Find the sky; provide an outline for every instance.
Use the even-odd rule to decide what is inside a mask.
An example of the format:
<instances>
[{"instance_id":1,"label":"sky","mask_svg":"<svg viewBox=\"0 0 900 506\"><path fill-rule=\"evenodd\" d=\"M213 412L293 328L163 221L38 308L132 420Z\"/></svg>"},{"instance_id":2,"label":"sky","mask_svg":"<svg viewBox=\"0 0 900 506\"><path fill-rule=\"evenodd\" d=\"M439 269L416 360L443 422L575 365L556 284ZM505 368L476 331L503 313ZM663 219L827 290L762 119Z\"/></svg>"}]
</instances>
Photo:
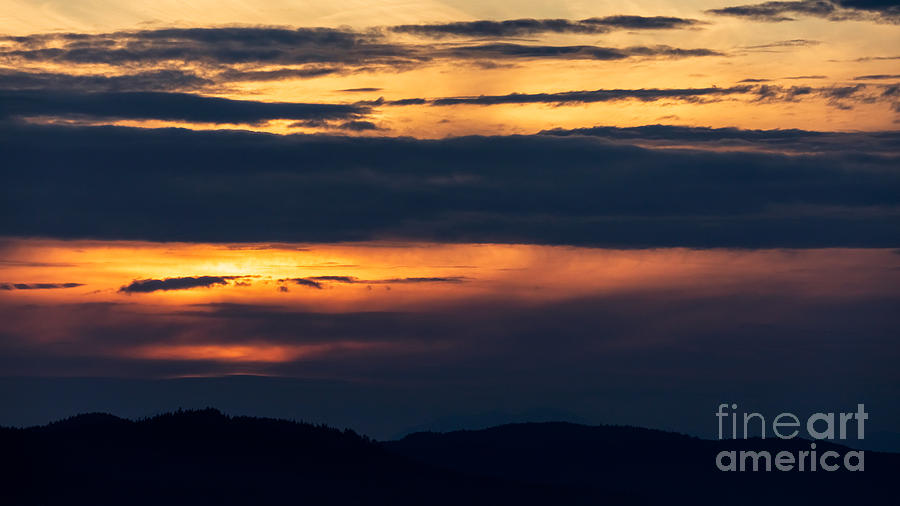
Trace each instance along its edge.
<instances>
[{"instance_id":1,"label":"sky","mask_svg":"<svg viewBox=\"0 0 900 506\"><path fill-rule=\"evenodd\" d=\"M448 428L536 418L639 425L709 436L718 402L735 402L768 414L870 407L874 447L900 449L899 360L900 351L900 4L879 0L550 2L266 1L0 1L0 147L3 184L0 216L0 424L35 424L89 410L144 417L167 409L213 405L234 413L288 417L348 426L382 439L416 428Z\"/></svg>"}]
</instances>

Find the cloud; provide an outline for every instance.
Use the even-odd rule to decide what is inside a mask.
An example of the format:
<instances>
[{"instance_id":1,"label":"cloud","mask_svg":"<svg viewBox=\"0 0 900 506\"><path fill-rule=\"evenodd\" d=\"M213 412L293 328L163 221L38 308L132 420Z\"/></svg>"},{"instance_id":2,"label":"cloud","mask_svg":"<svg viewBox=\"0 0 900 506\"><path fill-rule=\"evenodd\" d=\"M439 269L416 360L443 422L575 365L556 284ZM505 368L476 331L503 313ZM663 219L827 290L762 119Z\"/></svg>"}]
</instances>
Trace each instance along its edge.
<instances>
[{"instance_id":1,"label":"cloud","mask_svg":"<svg viewBox=\"0 0 900 506\"><path fill-rule=\"evenodd\" d=\"M266 28L233 27L229 28L173 28L137 31L123 31L99 34L61 33L42 34L20 37L5 37L1 39L13 44L15 48L0 52L0 58L61 63L126 65L131 64L158 64L169 62L210 65L257 64L278 64L291 65L327 63L362 64L393 63L418 60L417 56L411 55L405 47L382 42L377 34L325 28Z\"/></svg>"},{"instance_id":2,"label":"cloud","mask_svg":"<svg viewBox=\"0 0 900 506\"><path fill-rule=\"evenodd\" d=\"M273 119L326 120L358 118L368 112L368 108L356 105L288 103L263 102L244 100L236 100L179 93L145 92L118 92L86 93L57 90L0 90L0 119L5 118L39 116L63 117L68 116L85 116L95 118L169 120L174 121L225 123L258 123Z\"/></svg>"},{"instance_id":3,"label":"cloud","mask_svg":"<svg viewBox=\"0 0 900 506\"><path fill-rule=\"evenodd\" d=\"M328 136L277 135L230 131L149 130L112 127L64 127L0 124L0 152L4 153L0 235L9 236L235 242L398 240L563 244L620 247L688 246L693 247L898 247L900 176L896 169L896 133L846 134L784 134L795 153L759 152L753 147L722 152L698 144L691 150L654 149L631 137L650 134L623 130L619 136L549 135L451 138L438 140ZM682 137L731 136L733 142L776 133L681 132ZM830 142L842 147L817 153L817 148Z\"/></svg>"},{"instance_id":4,"label":"cloud","mask_svg":"<svg viewBox=\"0 0 900 506\"><path fill-rule=\"evenodd\" d=\"M354 88L338 90L338 91L345 92L353 93L364 92L375 92L382 91L382 88L366 87L362 87L364 88Z\"/></svg>"},{"instance_id":5,"label":"cloud","mask_svg":"<svg viewBox=\"0 0 900 506\"><path fill-rule=\"evenodd\" d=\"M359 284L408 284L431 283L450 283L452 284L465 282L467 278L459 276L445 277L414 277L364 280L351 276L333 276L319 276L303 278L282 279L278 282L292 282L299 285L313 288L322 289L324 283Z\"/></svg>"},{"instance_id":6,"label":"cloud","mask_svg":"<svg viewBox=\"0 0 900 506\"><path fill-rule=\"evenodd\" d=\"M868 88L864 83L851 86L836 86L819 89L818 93L822 96L827 99L829 104L842 109L849 109L853 106L847 103L848 100L856 100L862 102L875 101L875 97L863 96L860 94Z\"/></svg>"},{"instance_id":7,"label":"cloud","mask_svg":"<svg viewBox=\"0 0 900 506\"><path fill-rule=\"evenodd\" d=\"M884 1L874 0L800 0L798 1L772 1L761 3L736 6L707 10L706 12L712 14L739 17L765 22L779 22L796 20L793 16L804 16L824 18L833 21L870 21L886 23L900 23L900 8L895 1L889 0Z\"/></svg>"},{"instance_id":8,"label":"cloud","mask_svg":"<svg viewBox=\"0 0 900 506\"><path fill-rule=\"evenodd\" d=\"M134 280L131 284L123 286L119 289L120 293L130 294L137 293L149 293L157 291L161 291L182 290L203 287L207 288L218 285L223 285L227 284L229 280L236 279L236 276L199 276L197 277L183 277L159 279L150 279Z\"/></svg>"},{"instance_id":9,"label":"cloud","mask_svg":"<svg viewBox=\"0 0 900 506\"><path fill-rule=\"evenodd\" d=\"M474 105L489 106L493 105L545 103L554 104L570 104L635 100L646 102L673 100L692 102L742 96L758 101L774 102L779 101L793 102L807 96L826 99L830 105L843 108L849 107L848 102L872 103L882 99L885 95L877 93L878 88L873 88L866 85L818 87L800 86L790 86L740 84L736 86L721 88L717 87L672 89L608 89L529 94L515 93L504 95L488 95L464 97L447 97L432 99L417 98L388 101L379 100L372 102L360 103L367 105L390 105L394 106L427 104L437 106ZM825 76L797 76L784 79L819 79ZM762 79L745 79L740 83L755 83L770 81Z\"/></svg>"},{"instance_id":10,"label":"cloud","mask_svg":"<svg viewBox=\"0 0 900 506\"><path fill-rule=\"evenodd\" d=\"M32 283L28 284L24 283L0 283L0 290L4 290L8 291L13 290L35 290L52 289L71 288L83 286L85 285L81 283Z\"/></svg>"},{"instance_id":11,"label":"cloud","mask_svg":"<svg viewBox=\"0 0 900 506\"><path fill-rule=\"evenodd\" d=\"M323 289L321 283L312 279L302 278L293 278L291 279L280 279L279 282L280 283L290 282L298 285L318 289Z\"/></svg>"},{"instance_id":12,"label":"cloud","mask_svg":"<svg viewBox=\"0 0 900 506\"><path fill-rule=\"evenodd\" d=\"M896 60L900 59L900 55L896 56L875 56L861 57L851 61L858 63L860 62L877 61L885 61ZM838 61L836 60L828 60L831 61Z\"/></svg>"},{"instance_id":13,"label":"cloud","mask_svg":"<svg viewBox=\"0 0 900 506\"><path fill-rule=\"evenodd\" d=\"M399 284L404 284L408 283L412 284L423 283L462 283L468 278L456 276L457 277L418 277L396 278L386 279L382 280L368 281L368 283Z\"/></svg>"},{"instance_id":14,"label":"cloud","mask_svg":"<svg viewBox=\"0 0 900 506\"><path fill-rule=\"evenodd\" d=\"M590 24L562 19L516 19L518 20L495 21L485 20L436 24L401 25L390 27L391 31L431 37L461 36L468 37L512 37L542 33L571 33L594 34L608 32L609 28L599 24Z\"/></svg>"},{"instance_id":15,"label":"cloud","mask_svg":"<svg viewBox=\"0 0 900 506\"><path fill-rule=\"evenodd\" d=\"M223 85L248 81L273 81L310 78L346 73L353 70L345 66L312 64L299 67L281 68L273 70L253 70L224 67L215 71L199 68L191 70L179 69L161 69L126 73L132 70L128 64L115 67L127 72L118 75L96 74L69 74L57 72L27 71L0 67L0 89L19 90L60 90L65 89L83 92L164 91L194 91L219 89Z\"/></svg>"},{"instance_id":16,"label":"cloud","mask_svg":"<svg viewBox=\"0 0 900 506\"><path fill-rule=\"evenodd\" d=\"M589 91L576 91L552 93L539 93L531 94L515 93L504 95L484 95L476 97L450 97L431 100L429 104L439 106L462 105L487 105L541 103L557 103L555 104L606 102L632 99L647 102L669 99L693 101L703 97L718 97L753 92L755 87L743 85L724 88L713 87L709 88L660 89L604 89ZM388 102L389 105L406 105L396 102Z\"/></svg>"},{"instance_id":17,"label":"cloud","mask_svg":"<svg viewBox=\"0 0 900 506\"><path fill-rule=\"evenodd\" d=\"M0 69L0 89L13 90L69 89L84 92L152 91L194 90L212 85L213 81L200 77L192 72L179 70L158 70L119 75L81 75L49 72L23 71L12 69Z\"/></svg>"},{"instance_id":18,"label":"cloud","mask_svg":"<svg viewBox=\"0 0 900 506\"><path fill-rule=\"evenodd\" d=\"M705 23L698 20L673 17L656 16L652 17L619 15L615 16L589 18L577 21L562 19L520 19L499 21L485 20L431 24L402 25L390 27L391 31L438 38L450 36L473 37L514 37L550 33L597 34L619 29L642 30L691 28Z\"/></svg>"},{"instance_id":19,"label":"cloud","mask_svg":"<svg viewBox=\"0 0 900 506\"><path fill-rule=\"evenodd\" d=\"M371 121L357 120L349 121L338 123L328 120L316 119L311 120L305 120L292 123L289 126L293 128L309 128L322 129L334 131L342 130L352 132L357 132L378 131L383 129Z\"/></svg>"},{"instance_id":20,"label":"cloud","mask_svg":"<svg viewBox=\"0 0 900 506\"><path fill-rule=\"evenodd\" d=\"M352 131L366 131L381 130L375 123L368 121L358 121L351 121L340 124L338 127L340 129Z\"/></svg>"},{"instance_id":21,"label":"cloud","mask_svg":"<svg viewBox=\"0 0 900 506\"><path fill-rule=\"evenodd\" d=\"M857 76L852 79L854 80L881 80L900 79L900 74L878 74L874 75L867 75Z\"/></svg>"},{"instance_id":22,"label":"cloud","mask_svg":"<svg viewBox=\"0 0 900 506\"><path fill-rule=\"evenodd\" d=\"M823 132L792 129L758 130L660 125L623 128L603 126L573 129L557 129L545 131L541 134L560 136L586 136L603 138L615 141L627 141L649 146L687 146L697 149L721 147L736 147L748 149L798 153L841 152L855 151L891 155L900 154L900 132L893 131L881 132Z\"/></svg>"},{"instance_id":23,"label":"cloud","mask_svg":"<svg viewBox=\"0 0 900 506\"><path fill-rule=\"evenodd\" d=\"M303 78L310 78L345 73L348 69L341 66L309 65L301 68L284 68L273 70L250 70L228 69L212 76L216 83L227 83L249 81L276 81Z\"/></svg>"},{"instance_id":24,"label":"cloud","mask_svg":"<svg viewBox=\"0 0 900 506\"><path fill-rule=\"evenodd\" d=\"M383 104L399 106L414 105L423 105L429 103L429 101L425 99L421 98L409 98L403 99L393 100L389 102L384 101L380 99L376 105L381 105Z\"/></svg>"},{"instance_id":25,"label":"cloud","mask_svg":"<svg viewBox=\"0 0 900 506\"><path fill-rule=\"evenodd\" d=\"M775 102L780 101L794 102L803 97L825 98L830 105L842 108L850 107L848 102L872 103L884 98L885 94L876 92L888 87L873 87L862 84L850 86L828 86L824 87L796 86L787 87L766 84L755 86L749 83L769 82L769 79L743 79L738 86L724 87L669 89L608 89L531 94L515 93L504 95L487 95L467 97L447 97L431 99L418 98L387 101L361 102L360 105L389 105L394 106L427 104L437 106L474 105L488 106L492 105L545 103L554 104L570 104L635 100L646 102L666 100L677 100L691 102L699 102L703 100L714 100L730 96L738 97L745 96L757 101ZM826 76L795 76L782 79L820 79Z\"/></svg>"},{"instance_id":26,"label":"cloud","mask_svg":"<svg viewBox=\"0 0 900 506\"><path fill-rule=\"evenodd\" d=\"M777 22L794 20L794 18L788 17L787 14L799 14L822 17L832 16L837 8L833 3L827 1L811 0L803 0L799 1L776 1L714 9L706 11L711 14L743 17L758 21Z\"/></svg>"},{"instance_id":27,"label":"cloud","mask_svg":"<svg viewBox=\"0 0 900 506\"><path fill-rule=\"evenodd\" d=\"M844 8L850 9L854 9L873 12L888 16L897 16L900 12L900 8L896 0L831 0L835 3Z\"/></svg>"},{"instance_id":28,"label":"cloud","mask_svg":"<svg viewBox=\"0 0 900 506\"><path fill-rule=\"evenodd\" d=\"M526 45L510 43L495 43L470 46L461 46L445 50L449 54L458 58L489 58L493 59L508 58L542 58L613 60L619 60L638 56L643 57L654 57L677 58L709 56L725 56L720 52L709 49L689 49L675 48L663 45L650 47L644 46L636 46L624 48L618 48L591 46L554 46Z\"/></svg>"},{"instance_id":29,"label":"cloud","mask_svg":"<svg viewBox=\"0 0 900 506\"><path fill-rule=\"evenodd\" d=\"M313 277L305 278L314 281L326 281L342 283L346 283L350 284L358 282L358 278L351 276L317 276Z\"/></svg>"},{"instance_id":30,"label":"cloud","mask_svg":"<svg viewBox=\"0 0 900 506\"><path fill-rule=\"evenodd\" d=\"M77 33L53 33L16 37L0 37L0 64L10 68L0 69L0 89L64 89L86 91L185 91L223 87L231 83L301 79L383 69L398 71L407 70L438 60L455 59L476 59L475 65L488 66L504 65L490 58L572 58L617 59L635 56L688 57L720 54L712 49L681 49L664 46L615 49L587 46L560 47L516 45L472 46L468 44L440 45L392 41L387 36L393 31L314 28L248 28L232 27L123 31L97 34ZM699 21L660 17L617 16L608 18L594 18L577 22L562 20L463 23L446 25L421 25L421 30L468 30L474 32L496 24L500 33L512 33L534 22L539 26L580 27L588 33L606 32L610 27L647 28L671 28L697 25ZM25 70L28 66L61 67L86 67L87 71L69 74L58 70ZM111 66L119 71L111 75L90 74L98 64Z\"/></svg>"},{"instance_id":31,"label":"cloud","mask_svg":"<svg viewBox=\"0 0 900 506\"><path fill-rule=\"evenodd\" d=\"M824 99L830 105L842 109L850 109L856 104L864 104L878 102L886 97L878 90L884 90L885 86L871 86L864 84L859 84L848 86L836 86L838 85L816 87L806 86L792 86L788 87L776 85L760 85L753 92L758 102L795 102L804 98L811 98ZM814 79L822 76L799 76L792 79Z\"/></svg>"},{"instance_id":32,"label":"cloud","mask_svg":"<svg viewBox=\"0 0 900 506\"><path fill-rule=\"evenodd\" d=\"M237 82L310 78L380 68L400 70L428 62L432 57L429 46L389 43L377 30L359 31L322 28L229 27L225 28L174 28L93 34L83 33L53 33L16 37L0 37L0 63L12 67L9 71L37 65L59 67L108 65L136 75L105 76L17 76L19 82L30 79L27 88L34 88L43 81L48 88L55 82L87 85L80 91L182 91ZM164 78L167 73L171 79L167 84Z\"/></svg>"},{"instance_id":33,"label":"cloud","mask_svg":"<svg viewBox=\"0 0 900 506\"><path fill-rule=\"evenodd\" d=\"M887 86L883 87L882 96L884 97L891 98L900 97L900 84L894 84Z\"/></svg>"},{"instance_id":34,"label":"cloud","mask_svg":"<svg viewBox=\"0 0 900 506\"><path fill-rule=\"evenodd\" d=\"M672 29L702 26L707 24L706 22L694 19L662 16L650 16L650 17L630 15L615 15L611 16L590 18L579 21L585 24L603 26L620 29L635 30L645 29L649 30L662 29Z\"/></svg>"},{"instance_id":35,"label":"cloud","mask_svg":"<svg viewBox=\"0 0 900 506\"><path fill-rule=\"evenodd\" d=\"M822 43L816 40L802 39L793 39L789 40L784 40L761 45L743 46L743 49L757 50L762 49L782 48L789 47L805 47L818 45Z\"/></svg>"}]
</instances>

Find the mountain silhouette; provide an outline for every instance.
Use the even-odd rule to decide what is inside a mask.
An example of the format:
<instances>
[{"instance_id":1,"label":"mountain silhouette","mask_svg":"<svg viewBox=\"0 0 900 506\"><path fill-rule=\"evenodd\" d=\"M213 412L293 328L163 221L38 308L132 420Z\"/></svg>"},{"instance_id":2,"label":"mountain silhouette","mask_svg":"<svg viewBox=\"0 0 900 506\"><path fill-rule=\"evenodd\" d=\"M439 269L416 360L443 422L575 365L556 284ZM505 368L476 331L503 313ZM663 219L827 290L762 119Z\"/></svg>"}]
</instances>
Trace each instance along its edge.
<instances>
[{"instance_id":1,"label":"mountain silhouette","mask_svg":"<svg viewBox=\"0 0 900 506\"><path fill-rule=\"evenodd\" d=\"M672 433L630 427L588 426L564 423L511 424L483 430L412 434L394 442L377 442L352 431L276 419L227 416L213 409L172 413L135 421L97 413L81 415L40 427L0 429L0 444L4 457L0 473L0 505L71 505L342 504L505 504L528 505L689 503L694 504L743 504L763 502L770 504L828 504L852 499L866 503L895 492L894 479L900 469L900 455L866 452L865 471L722 473L715 468L715 454L721 449L809 449L809 441L707 441ZM819 442L820 450L844 448Z\"/></svg>"},{"instance_id":2,"label":"mountain silhouette","mask_svg":"<svg viewBox=\"0 0 900 506\"><path fill-rule=\"evenodd\" d=\"M316 504L502 504L510 500L519 504L577 501L553 488L439 469L390 452L382 445L352 431L274 419L226 416L215 410L181 411L134 422L104 414L84 414L44 426L25 429L0 428L0 444L4 457L0 477L0 505L64 504L69 505L219 505Z\"/></svg>"}]
</instances>

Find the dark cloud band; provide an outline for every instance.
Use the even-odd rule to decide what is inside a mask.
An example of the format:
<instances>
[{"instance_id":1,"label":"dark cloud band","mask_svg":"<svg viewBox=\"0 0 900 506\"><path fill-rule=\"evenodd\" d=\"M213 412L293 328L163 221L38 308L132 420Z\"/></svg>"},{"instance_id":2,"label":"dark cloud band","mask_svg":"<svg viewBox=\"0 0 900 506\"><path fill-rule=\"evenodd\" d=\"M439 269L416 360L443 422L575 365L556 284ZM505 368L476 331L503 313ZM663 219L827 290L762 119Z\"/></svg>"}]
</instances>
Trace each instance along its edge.
<instances>
[{"instance_id":1,"label":"dark cloud band","mask_svg":"<svg viewBox=\"0 0 900 506\"><path fill-rule=\"evenodd\" d=\"M464 137L439 140L276 135L230 132L0 125L0 149L4 154L0 235L231 242L305 242L386 239L479 242L506 242L631 247L667 246L750 247L900 246L900 180L895 153L868 149L873 141L896 145L896 136L872 137L863 145L830 133L846 149L813 155L823 138L796 134L790 155L767 152L652 149L639 148L640 140L579 135L559 136ZM691 137L753 137L765 134L689 131L678 132L688 145Z\"/></svg>"}]
</instances>

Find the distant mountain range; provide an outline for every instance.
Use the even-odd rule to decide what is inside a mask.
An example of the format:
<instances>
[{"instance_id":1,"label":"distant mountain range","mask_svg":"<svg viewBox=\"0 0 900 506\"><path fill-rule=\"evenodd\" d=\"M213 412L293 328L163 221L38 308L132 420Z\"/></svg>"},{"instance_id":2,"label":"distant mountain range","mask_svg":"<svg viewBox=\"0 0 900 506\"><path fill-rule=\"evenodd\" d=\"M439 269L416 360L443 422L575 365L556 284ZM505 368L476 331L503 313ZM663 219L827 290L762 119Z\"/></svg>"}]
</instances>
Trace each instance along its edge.
<instances>
[{"instance_id":1,"label":"distant mountain range","mask_svg":"<svg viewBox=\"0 0 900 506\"><path fill-rule=\"evenodd\" d=\"M588 426L565 423L510 424L482 430L413 434L396 441L378 442L351 431L276 419L227 416L212 410L182 411L133 422L106 414L85 414L44 426L24 429L1 428L0 505L239 505L296 504L324 505L365 504L471 505L690 504L889 504L899 496L896 477L900 475L900 454L865 452L865 472L833 471L797 472L720 472L716 467L716 454L722 450L809 451L809 440L708 441L669 432L618 426ZM850 449L817 441L817 452L833 450L842 455Z\"/></svg>"}]
</instances>

